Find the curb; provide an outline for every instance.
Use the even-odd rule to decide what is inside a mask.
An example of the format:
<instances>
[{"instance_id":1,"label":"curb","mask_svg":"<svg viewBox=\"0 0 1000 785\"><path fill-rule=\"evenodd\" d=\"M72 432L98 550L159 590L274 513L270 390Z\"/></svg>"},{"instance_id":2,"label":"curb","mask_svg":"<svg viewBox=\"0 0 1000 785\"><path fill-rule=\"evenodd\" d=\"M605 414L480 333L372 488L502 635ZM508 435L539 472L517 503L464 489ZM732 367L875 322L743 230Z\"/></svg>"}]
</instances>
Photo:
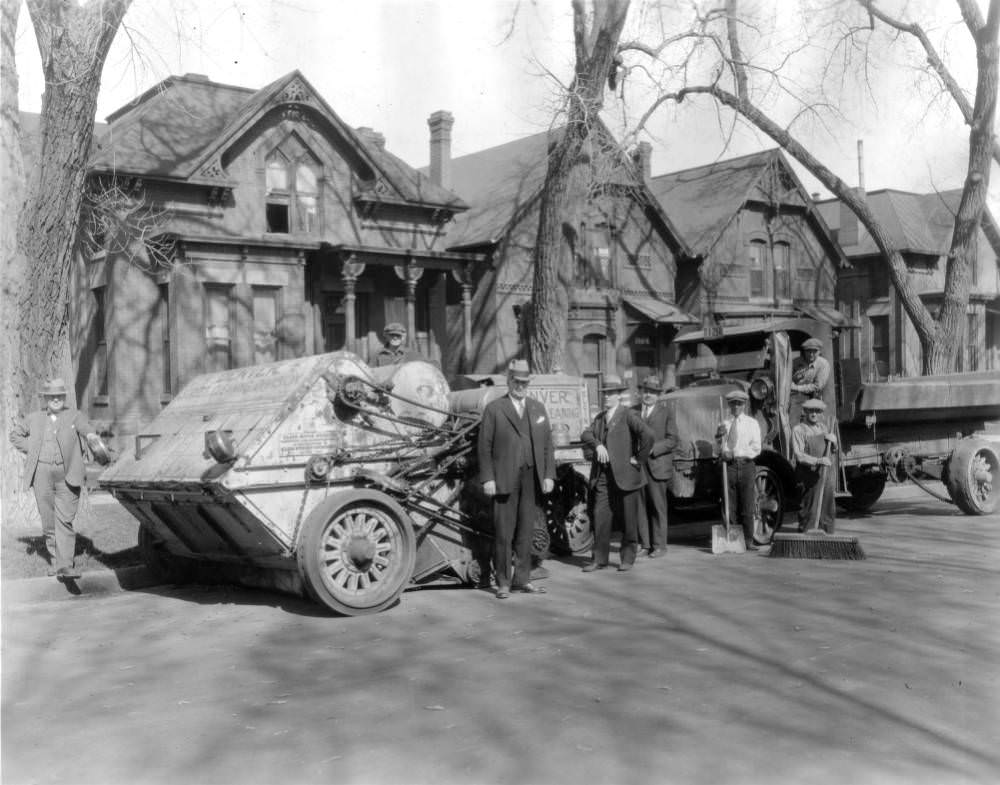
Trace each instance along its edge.
<instances>
[{"instance_id":1,"label":"curb","mask_svg":"<svg viewBox=\"0 0 1000 785\"><path fill-rule=\"evenodd\" d=\"M107 595L152 587L161 584L146 566L136 566L110 570L101 570L82 573L82 577L72 581L64 582L52 577L28 578L2 582L2 594L5 605L9 603L27 603L53 601L83 597Z\"/></svg>"}]
</instances>

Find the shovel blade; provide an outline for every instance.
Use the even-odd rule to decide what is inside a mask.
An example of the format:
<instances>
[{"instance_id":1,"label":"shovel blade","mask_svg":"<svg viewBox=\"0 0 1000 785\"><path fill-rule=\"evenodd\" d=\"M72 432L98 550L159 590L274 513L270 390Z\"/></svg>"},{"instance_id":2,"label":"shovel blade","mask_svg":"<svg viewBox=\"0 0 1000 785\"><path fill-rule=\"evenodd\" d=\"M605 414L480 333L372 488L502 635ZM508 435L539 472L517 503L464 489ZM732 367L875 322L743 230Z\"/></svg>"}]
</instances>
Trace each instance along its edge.
<instances>
[{"instance_id":1,"label":"shovel blade","mask_svg":"<svg viewBox=\"0 0 1000 785\"><path fill-rule=\"evenodd\" d=\"M727 532L725 525L714 525L712 528L712 554L735 553L739 554L747 552L742 530L732 528Z\"/></svg>"}]
</instances>

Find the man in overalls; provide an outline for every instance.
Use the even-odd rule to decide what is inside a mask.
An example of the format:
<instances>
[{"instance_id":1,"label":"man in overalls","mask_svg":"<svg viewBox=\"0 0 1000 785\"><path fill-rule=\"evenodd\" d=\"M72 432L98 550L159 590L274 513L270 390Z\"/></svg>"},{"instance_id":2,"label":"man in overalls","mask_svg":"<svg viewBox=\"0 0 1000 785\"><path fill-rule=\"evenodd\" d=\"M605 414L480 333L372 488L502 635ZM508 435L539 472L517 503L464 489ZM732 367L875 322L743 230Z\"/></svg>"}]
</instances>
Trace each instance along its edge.
<instances>
[{"instance_id":1,"label":"man in overalls","mask_svg":"<svg viewBox=\"0 0 1000 785\"><path fill-rule=\"evenodd\" d=\"M803 421L795 425L792 432L792 444L796 467L796 479L803 489L799 511L799 532L811 527L819 509L819 525L827 534L833 534L835 526L835 485L836 473L833 455L837 447L837 438L822 420L826 406L822 400L813 398L803 404ZM822 499L818 498L822 488Z\"/></svg>"}]
</instances>

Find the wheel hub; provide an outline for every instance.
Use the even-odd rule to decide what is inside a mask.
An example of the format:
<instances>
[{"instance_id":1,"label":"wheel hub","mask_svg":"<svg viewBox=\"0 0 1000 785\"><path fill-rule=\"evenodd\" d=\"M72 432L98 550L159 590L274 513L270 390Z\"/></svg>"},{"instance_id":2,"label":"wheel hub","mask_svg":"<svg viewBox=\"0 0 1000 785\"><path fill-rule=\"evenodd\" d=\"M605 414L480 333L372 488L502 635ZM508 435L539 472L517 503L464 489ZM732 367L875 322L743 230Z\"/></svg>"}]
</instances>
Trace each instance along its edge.
<instances>
[{"instance_id":1,"label":"wheel hub","mask_svg":"<svg viewBox=\"0 0 1000 785\"><path fill-rule=\"evenodd\" d=\"M371 567L376 555L375 543L366 537L358 536L352 536L345 549L345 566L356 572L367 572Z\"/></svg>"}]
</instances>

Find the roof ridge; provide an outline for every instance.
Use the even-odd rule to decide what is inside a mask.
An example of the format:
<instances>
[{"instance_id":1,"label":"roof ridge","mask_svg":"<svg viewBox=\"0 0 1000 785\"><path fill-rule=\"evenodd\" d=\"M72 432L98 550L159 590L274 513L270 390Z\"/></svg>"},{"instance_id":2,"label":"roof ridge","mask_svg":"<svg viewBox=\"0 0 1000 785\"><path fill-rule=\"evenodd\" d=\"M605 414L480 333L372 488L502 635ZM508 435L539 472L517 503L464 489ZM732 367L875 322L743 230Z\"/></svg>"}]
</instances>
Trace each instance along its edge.
<instances>
[{"instance_id":1,"label":"roof ridge","mask_svg":"<svg viewBox=\"0 0 1000 785\"><path fill-rule=\"evenodd\" d=\"M679 175L697 170L725 164L728 165L746 159L756 157L764 157L782 152L779 146L746 154L732 158L718 159L710 163L693 166L682 169L665 172L651 177L652 180L658 179L664 177Z\"/></svg>"},{"instance_id":2,"label":"roof ridge","mask_svg":"<svg viewBox=\"0 0 1000 785\"><path fill-rule=\"evenodd\" d=\"M145 104L151 99L163 94L170 88L179 83L205 85L217 88L222 88L252 94L258 91L252 88L216 82L206 78L197 78L203 75L188 73L181 75L171 75L158 82L105 117L105 122L110 124L127 114Z\"/></svg>"}]
</instances>

